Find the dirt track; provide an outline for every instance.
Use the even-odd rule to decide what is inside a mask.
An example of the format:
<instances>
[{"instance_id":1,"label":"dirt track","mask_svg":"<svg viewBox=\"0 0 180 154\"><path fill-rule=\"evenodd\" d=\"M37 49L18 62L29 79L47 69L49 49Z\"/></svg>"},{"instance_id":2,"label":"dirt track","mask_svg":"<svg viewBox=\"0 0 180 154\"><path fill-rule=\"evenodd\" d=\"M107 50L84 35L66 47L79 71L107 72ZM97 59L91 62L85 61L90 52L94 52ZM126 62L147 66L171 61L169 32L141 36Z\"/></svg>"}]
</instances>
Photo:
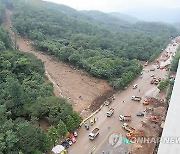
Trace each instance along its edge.
<instances>
[{"instance_id":1,"label":"dirt track","mask_svg":"<svg viewBox=\"0 0 180 154\"><path fill-rule=\"evenodd\" d=\"M109 85L105 80L101 80L90 76L86 73L82 71L74 69L67 64L65 64L56 60L48 55L47 55L42 52L37 52L33 51L29 41L28 40L24 38L18 37L17 39L17 43L21 51L26 52L32 53L35 55L44 62L46 72L54 84L54 92L56 96L60 96L62 95L68 99L69 99L72 104L73 108L78 112L81 113L83 118L90 114L91 111L87 109L95 99L100 96L108 90L112 89ZM5 25L9 30L11 38L13 37L13 33L11 30L11 23L10 18L11 12L7 10L6 14Z\"/></svg>"}]
</instances>

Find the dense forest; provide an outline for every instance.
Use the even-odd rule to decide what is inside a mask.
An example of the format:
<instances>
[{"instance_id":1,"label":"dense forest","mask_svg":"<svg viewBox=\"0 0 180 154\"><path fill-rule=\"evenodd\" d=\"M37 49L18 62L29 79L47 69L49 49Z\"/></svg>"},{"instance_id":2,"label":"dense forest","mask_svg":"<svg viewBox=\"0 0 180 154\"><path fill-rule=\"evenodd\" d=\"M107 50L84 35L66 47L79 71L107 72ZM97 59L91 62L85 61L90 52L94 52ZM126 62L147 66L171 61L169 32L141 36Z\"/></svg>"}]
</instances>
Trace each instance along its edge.
<instances>
[{"instance_id":1,"label":"dense forest","mask_svg":"<svg viewBox=\"0 0 180 154\"><path fill-rule=\"evenodd\" d=\"M170 38L176 36L178 32L175 28L169 25L160 23L134 22L129 22L114 16L100 12L85 12L77 11L66 6L45 2L38 0L1 0L0 3L0 153L15 154L13 153L25 154L29 153L36 154L42 153L48 151L53 144L61 137L77 128L82 120L66 99L55 97L53 93L53 85L45 79L43 63L33 55L21 52L12 48L12 44L8 36L8 32L2 25L6 7L12 10L13 14L12 16L13 26L20 35L34 40L34 48L55 56L60 60L71 64L88 72L92 75L101 78L107 79L114 88L122 88L130 82L135 76L141 72L142 67L138 61L150 61L155 59L156 57L166 45ZM50 126L47 132L40 127L40 122L45 119Z\"/></svg>"},{"instance_id":2,"label":"dense forest","mask_svg":"<svg viewBox=\"0 0 180 154\"><path fill-rule=\"evenodd\" d=\"M53 85L45 80L44 69L43 63L34 56L30 54L25 53L12 49L10 40L6 29L2 27L2 23L5 9L4 5L0 1L0 19L1 23L0 34L0 154L17 154L15 153L27 154L28 153L37 154L45 152L60 138L65 135L68 131L71 132L80 125L81 119L77 113L73 111L72 107L67 100L53 96ZM39 125L41 120L45 119L51 125L47 131L43 130Z\"/></svg>"},{"instance_id":3,"label":"dense forest","mask_svg":"<svg viewBox=\"0 0 180 154\"><path fill-rule=\"evenodd\" d=\"M19 34L34 40L34 48L55 56L62 61L68 62L77 67L85 70L95 77L107 79L114 88L122 88L138 74L139 74L142 68L138 61L150 61L155 59L168 42L171 36L177 36L177 31L174 27L167 24L141 22L131 23L122 19L120 19L111 15L100 12L83 12L75 10L63 5L59 5L47 2L28 0L25 2L18 0L14 2L13 17L13 25Z\"/></svg>"}]
</instances>

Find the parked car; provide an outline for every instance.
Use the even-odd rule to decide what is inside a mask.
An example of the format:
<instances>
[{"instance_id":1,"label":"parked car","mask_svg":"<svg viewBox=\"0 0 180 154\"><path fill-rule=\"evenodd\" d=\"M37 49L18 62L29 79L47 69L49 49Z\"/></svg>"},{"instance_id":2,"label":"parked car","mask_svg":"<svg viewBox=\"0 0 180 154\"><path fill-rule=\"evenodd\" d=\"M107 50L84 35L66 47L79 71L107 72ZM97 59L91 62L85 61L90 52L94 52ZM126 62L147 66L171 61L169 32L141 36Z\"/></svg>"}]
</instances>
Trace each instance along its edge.
<instances>
[{"instance_id":1,"label":"parked car","mask_svg":"<svg viewBox=\"0 0 180 154\"><path fill-rule=\"evenodd\" d=\"M70 134L70 138L74 144L76 141L76 140L73 134Z\"/></svg>"},{"instance_id":2,"label":"parked car","mask_svg":"<svg viewBox=\"0 0 180 154\"><path fill-rule=\"evenodd\" d=\"M88 129L89 131L89 126L86 122L84 125L87 131Z\"/></svg>"},{"instance_id":3,"label":"parked car","mask_svg":"<svg viewBox=\"0 0 180 154\"><path fill-rule=\"evenodd\" d=\"M144 112L139 112L135 115L140 116L144 116Z\"/></svg>"},{"instance_id":4,"label":"parked car","mask_svg":"<svg viewBox=\"0 0 180 154\"><path fill-rule=\"evenodd\" d=\"M94 120L95 119L91 118L89 120L90 125L93 125L94 124Z\"/></svg>"},{"instance_id":5,"label":"parked car","mask_svg":"<svg viewBox=\"0 0 180 154\"><path fill-rule=\"evenodd\" d=\"M127 88L127 86L122 89L124 90L128 89Z\"/></svg>"},{"instance_id":6,"label":"parked car","mask_svg":"<svg viewBox=\"0 0 180 154\"><path fill-rule=\"evenodd\" d=\"M155 71L155 68L151 68L150 71Z\"/></svg>"},{"instance_id":7,"label":"parked car","mask_svg":"<svg viewBox=\"0 0 180 154\"><path fill-rule=\"evenodd\" d=\"M104 103L105 106L109 106L111 102L108 100L107 99Z\"/></svg>"},{"instance_id":8,"label":"parked car","mask_svg":"<svg viewBox=\"0 0 180 154\"><path fill-rule=\"evenodd\" d=\"M73 133L74 137L77 137L78 135L77 131L74 131Z\"/></svg>"},{"instance_id":9,"label":"parked car","mask_svg":"<svg viewBox=\"0 0 180 154\"><path fill-rule=\"evenodd\" d=\"M136 89L138 85L136 83L134 86L133 84L133 89Z\"/></svg>"},{"instance_id":10,"label":"parked car","mask_svg":"<svg viewBox=\"0 0 180 154\"><path fill-rule=\"evenodd\" d=\"M69 143L70 147L73 143L71 139L70 138L66 138L66 141Z\"/></svg>"},{"instance_id":11,"label":"parked car","mask_svg":"<svg viewBox=\"0 0 180 154\"><path fill-rule=\"evenodd\" d=\"M61 143L62 146L67 149L68 147L69 149L69 143L66 141L65 141Z\"/></svg>"}]
</instances>

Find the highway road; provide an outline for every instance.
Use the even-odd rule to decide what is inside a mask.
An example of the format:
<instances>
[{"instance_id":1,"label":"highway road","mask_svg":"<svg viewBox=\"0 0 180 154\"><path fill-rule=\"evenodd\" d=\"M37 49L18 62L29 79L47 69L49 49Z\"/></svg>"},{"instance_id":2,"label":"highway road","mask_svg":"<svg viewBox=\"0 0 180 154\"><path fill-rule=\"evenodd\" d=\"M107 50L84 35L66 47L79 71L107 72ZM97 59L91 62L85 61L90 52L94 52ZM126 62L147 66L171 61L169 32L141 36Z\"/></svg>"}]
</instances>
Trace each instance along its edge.
<instances>
[{"instance_id":1,"label":"highway road","mask_svg":"<svg viewBox=\"0 0 180 154\"><path fill-rule=\"evenodd\" d=\"M144 99L146 96L150 96L155 97L160 93L156 85L149 83L152 79L151 75L154 74L158 78L166 78L168 74L167 70L155 69L155 71L150 71L151 68L157 68L154 62L143 68L143 73L142 78L139 76L132 82L126 90L121 91L115 95L116 99L110 104L109 108L114 108L115 110L113 117L106 117L106 113L109 107L105 106L93 117L97 119L96 123L92 126L90 126L90 130L86 130L83 125L79 130L79 135L76 143L69 148L69 153L72 154L109 154L123 154L127 153L131 151L129 143L123 143L119 146L115 148L112 145L111 137L115 134L122 134L124 137L126 133L122 126L123 122L119 121L118 117L120 114L125 115L132 115L132 121L127 123L137 129L141 128L141 122L145 117L137 117L136 115L139 111L143 111L146 107L140 102L132 101L131 98L132 95L140 96ZM94 141L89 140L88 136L91 131L97 127L100 129L100 133ZM176 52L177 48L171 45L168 45L165 52L169 50L173 52ZM132 88L134 84L138 84L137 90Z\"/></svg>"}]
</instances>

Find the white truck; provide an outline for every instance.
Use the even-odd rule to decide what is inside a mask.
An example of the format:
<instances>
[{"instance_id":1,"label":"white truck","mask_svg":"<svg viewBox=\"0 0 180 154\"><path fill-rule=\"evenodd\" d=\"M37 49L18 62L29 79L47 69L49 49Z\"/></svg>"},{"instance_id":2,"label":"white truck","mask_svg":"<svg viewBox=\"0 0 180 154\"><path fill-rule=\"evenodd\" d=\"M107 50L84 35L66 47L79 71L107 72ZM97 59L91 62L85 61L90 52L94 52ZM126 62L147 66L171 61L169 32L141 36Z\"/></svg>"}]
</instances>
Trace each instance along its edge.
<instances>
[{"instance_id":1,"label":"white truck","mask_svg":"<svg viewBox=\"0 0 180 154\"><path fill-rule=\"evenodd\" d=\"M92 140L94 140L97 136L99 133L99 128L95 128L89 135L89 139Z\"/></svg>"},{"instance_id":2,"label":"white truck","mask_svg":"<svg viewBox=\"0 0 180 154\"><path fill-rule=\"evenodd\" d=\"M141 101L141 97L137 96L133 96L132 95L131 100L137 101Z\"/></svg>"},{"instance_id":3,"label":"white truck","mask_svg":"<svg viewBox=\"0 0 180 154\"><path fill-rule=\"evenodd\" d=\"M111 117L113 115L114 111L113 107L112 109L111 107L107 113L106 112L107 117Z\"/></svg>"},{"instance_id":4,"label":"white truck","mask_svg":"<svg viewBox=\"0 0 180 154\"><path fill-rule=\"evenodd\" d=\"M127 116L123 115L119 115L119 120L122 121L130 121L131 119L131 115L125 115Z\"/></svg>"},{"instance_id":5,"label":"white truck","mask_svg":"<svg viewBox=\"0 0 180 154\"><path fill-rule=\"evenodd\" d=\"M126 131L131 132L135 131L135 129L127 124L128 123L124 123L122 126L122 129L123 127Z\"/></svg>"}]
</instances>

